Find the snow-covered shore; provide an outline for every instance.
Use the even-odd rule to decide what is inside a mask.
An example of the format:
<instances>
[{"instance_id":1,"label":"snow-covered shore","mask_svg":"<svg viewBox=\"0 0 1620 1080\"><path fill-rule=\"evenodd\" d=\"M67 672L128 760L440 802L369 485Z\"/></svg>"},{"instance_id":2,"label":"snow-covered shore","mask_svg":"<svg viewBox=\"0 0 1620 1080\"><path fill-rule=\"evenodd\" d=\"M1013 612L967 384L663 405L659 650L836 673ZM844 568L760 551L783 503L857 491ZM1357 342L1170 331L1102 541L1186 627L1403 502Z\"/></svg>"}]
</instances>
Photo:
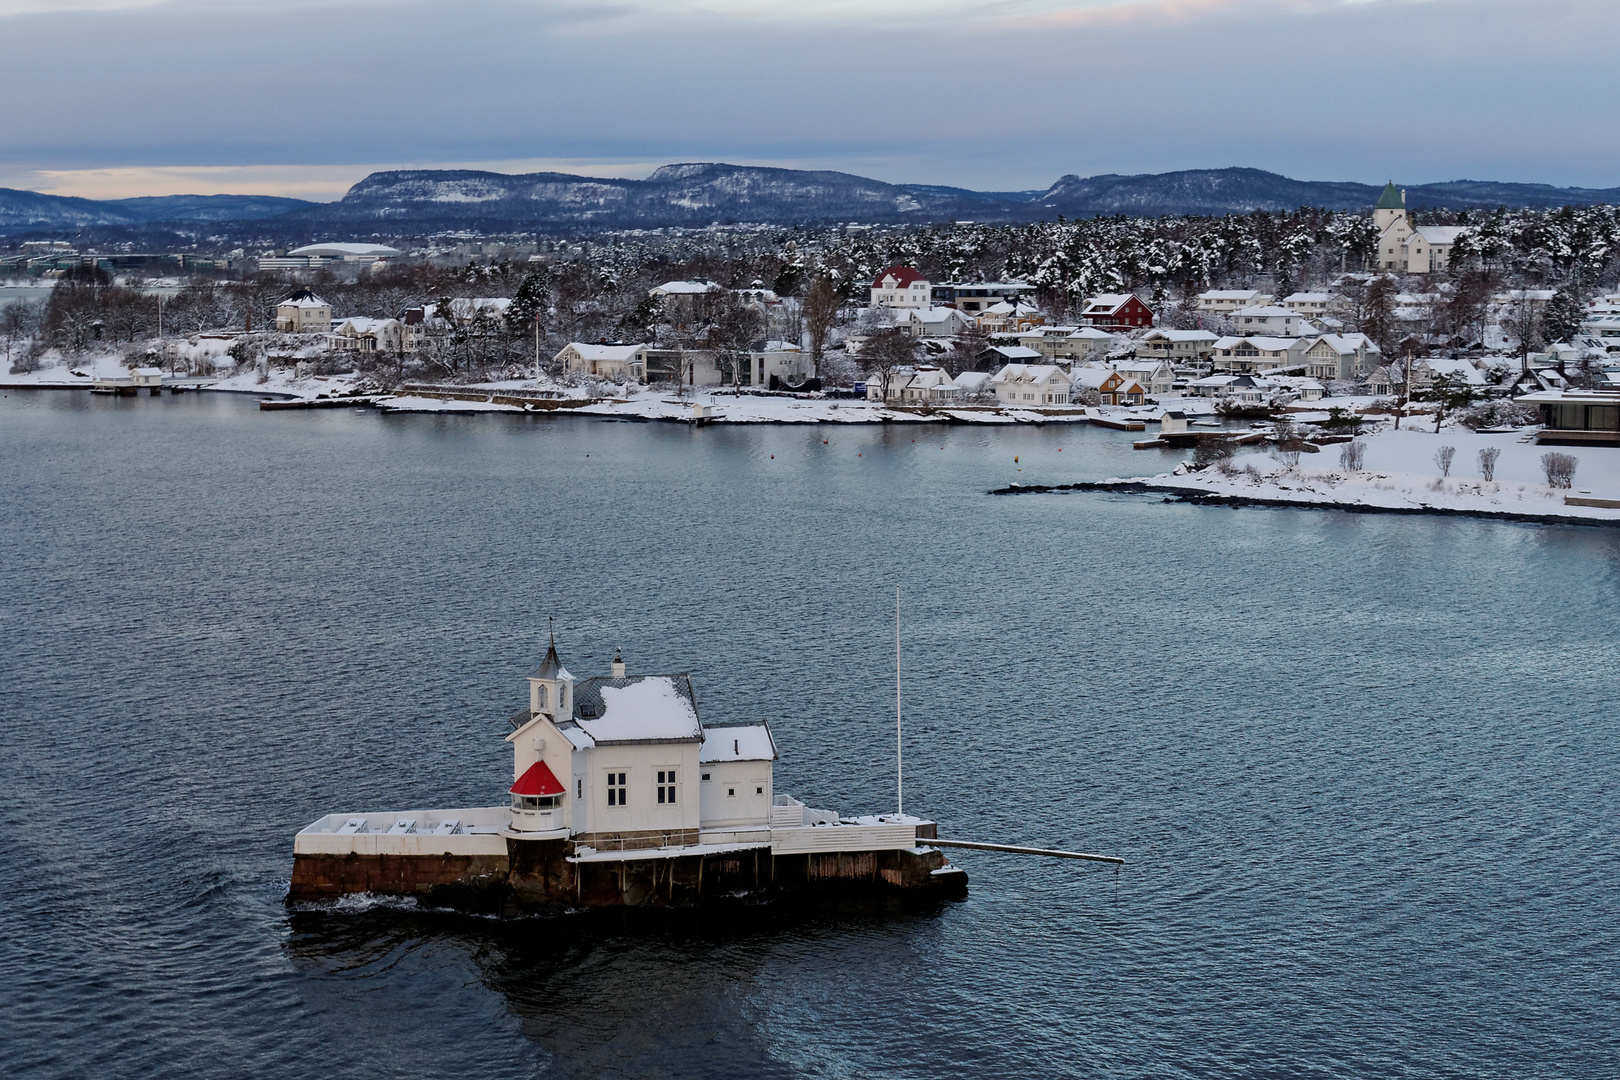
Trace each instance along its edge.
<instances>
[{"instance_id":1,"label":"snow-covered shore","mask_svg":"<svg viewBox=\"0 0 1620 1080\"><path fill-rule=\"evenodd\" d=\"M1620 524L1620 448L1543 446L1523 441L1527 431L1478 433L1459 428L1440 431L1402 429L1364 435L1365 457L1362 469L1352 472L1340 463L1340 445L1328 445L1317 454L1301 453L1298 465L1289 466L1267 454L1240 454L1226 472L1213 467L1194 472L1111 479L1089 487L1164 492L1237 503L1312 506L1387 512L1430 512ZM1573 484L1568 490L1548 486L1540 458L1548 452L1566 453L1578 459ZM1492 481L1481 477L1479 452L1494 447L1499 453ZM1450 477L1443 477L1435 455L1444 445L1456 448ZM1616 503L1614 507L1571 504L1565 498Z\"/></svg>"}]
</instances>

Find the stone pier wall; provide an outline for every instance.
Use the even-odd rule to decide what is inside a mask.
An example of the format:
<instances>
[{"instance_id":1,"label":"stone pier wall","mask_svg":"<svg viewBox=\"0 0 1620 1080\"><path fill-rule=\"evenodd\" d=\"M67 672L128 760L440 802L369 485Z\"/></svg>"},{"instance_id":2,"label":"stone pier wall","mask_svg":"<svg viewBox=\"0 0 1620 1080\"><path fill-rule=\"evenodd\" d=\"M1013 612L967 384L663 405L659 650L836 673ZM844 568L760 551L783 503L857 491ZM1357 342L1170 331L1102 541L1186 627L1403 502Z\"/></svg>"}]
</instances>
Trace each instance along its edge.
<instances>
[{"instance_id":1,"label":"stone pier wall","mask_svg":"<svg viewBox=\"0 0 1620 1080\"><path fill-rule=\"evenodd\" d=\"M508 856L297 855L288 902L326 900L354 893L413 896L430 905L511 915L585 907L684 907L737 894L860 893L955 896L965 892L966 874L935 875L947 862L940 852L901 850L773 855L769 848L678 858L572 863L566 861L574 846L565 840L508 840Z\"/></svg>"}]
</instances>

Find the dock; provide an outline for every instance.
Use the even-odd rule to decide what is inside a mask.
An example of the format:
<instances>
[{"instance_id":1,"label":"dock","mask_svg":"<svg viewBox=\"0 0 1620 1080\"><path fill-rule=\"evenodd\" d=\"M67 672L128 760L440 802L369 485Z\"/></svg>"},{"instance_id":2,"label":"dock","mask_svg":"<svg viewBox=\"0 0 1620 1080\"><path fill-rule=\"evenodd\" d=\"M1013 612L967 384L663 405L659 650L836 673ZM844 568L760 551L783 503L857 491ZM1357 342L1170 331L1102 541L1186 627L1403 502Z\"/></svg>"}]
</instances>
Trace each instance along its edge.
<instances>
[{"instance_id":1,"label":"dock","mask_svg":"<svg viewBox=\"0 0 1620 1080\"><path fill-rule=\"evenodd\" d=\"M379 399L380 395L357 395L352 396L305 399L260 399L258 408L262 411L368 407L374 405Z\"/></svg>"}]
</instances>

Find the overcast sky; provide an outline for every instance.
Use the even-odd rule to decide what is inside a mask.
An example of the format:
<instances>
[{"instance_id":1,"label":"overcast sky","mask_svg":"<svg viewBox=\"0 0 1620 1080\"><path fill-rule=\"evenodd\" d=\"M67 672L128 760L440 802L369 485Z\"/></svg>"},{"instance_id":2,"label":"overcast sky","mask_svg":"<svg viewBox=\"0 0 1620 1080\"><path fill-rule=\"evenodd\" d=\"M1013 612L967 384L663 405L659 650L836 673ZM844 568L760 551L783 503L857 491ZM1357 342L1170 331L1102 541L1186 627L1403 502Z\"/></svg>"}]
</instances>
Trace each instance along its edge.
<instances>
[{"instance_id":1,"label":"overcast sky","mask_svg":"<svg viewBox=\"0 0 1620 1080\"><path fill-rule=\"evenodd\" d=\"M1134 173L1243 164L1302 178L1414 183L1461 178L1620 186L1620 141L1614 138L1620 82L1610 55L1620 29L1620 3L1610 0L876 0L604 0L0 0L0 60L10 78L0 121L0 185L100 197L189 192L254 192L331 199L374 168L452 166L641 177L666 161L720 161L838 169L887 180L1006 190L1045 188L1062 174Z\"/></svg>"}]
</instances>

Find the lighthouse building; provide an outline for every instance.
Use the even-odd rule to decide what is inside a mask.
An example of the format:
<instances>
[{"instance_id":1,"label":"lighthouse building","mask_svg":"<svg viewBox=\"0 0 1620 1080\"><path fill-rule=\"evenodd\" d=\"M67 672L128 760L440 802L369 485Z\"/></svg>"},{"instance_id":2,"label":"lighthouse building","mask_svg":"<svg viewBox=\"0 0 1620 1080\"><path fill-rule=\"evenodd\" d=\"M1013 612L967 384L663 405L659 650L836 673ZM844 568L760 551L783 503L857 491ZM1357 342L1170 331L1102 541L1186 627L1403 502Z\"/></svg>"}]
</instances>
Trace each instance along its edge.
<instances>
[{"instance_id":1,"label":"lighthouse building","mask_svg":"<svg viewBox=\"0 0 1620 1080\"><path fill-rule=\"evenodd\" d=\"M529 705L510 718L515 777L511 789L511 832L537 839L566 839L604 851L710 844L769 843L773 797L773 765L778 753L767 722L705 726L700 718L690 678L687 674L628 676L621 656L615 658L610 675L577 680L559 661L553 639L541 664L529 677Z\"/></svg>"}]
</instances>

